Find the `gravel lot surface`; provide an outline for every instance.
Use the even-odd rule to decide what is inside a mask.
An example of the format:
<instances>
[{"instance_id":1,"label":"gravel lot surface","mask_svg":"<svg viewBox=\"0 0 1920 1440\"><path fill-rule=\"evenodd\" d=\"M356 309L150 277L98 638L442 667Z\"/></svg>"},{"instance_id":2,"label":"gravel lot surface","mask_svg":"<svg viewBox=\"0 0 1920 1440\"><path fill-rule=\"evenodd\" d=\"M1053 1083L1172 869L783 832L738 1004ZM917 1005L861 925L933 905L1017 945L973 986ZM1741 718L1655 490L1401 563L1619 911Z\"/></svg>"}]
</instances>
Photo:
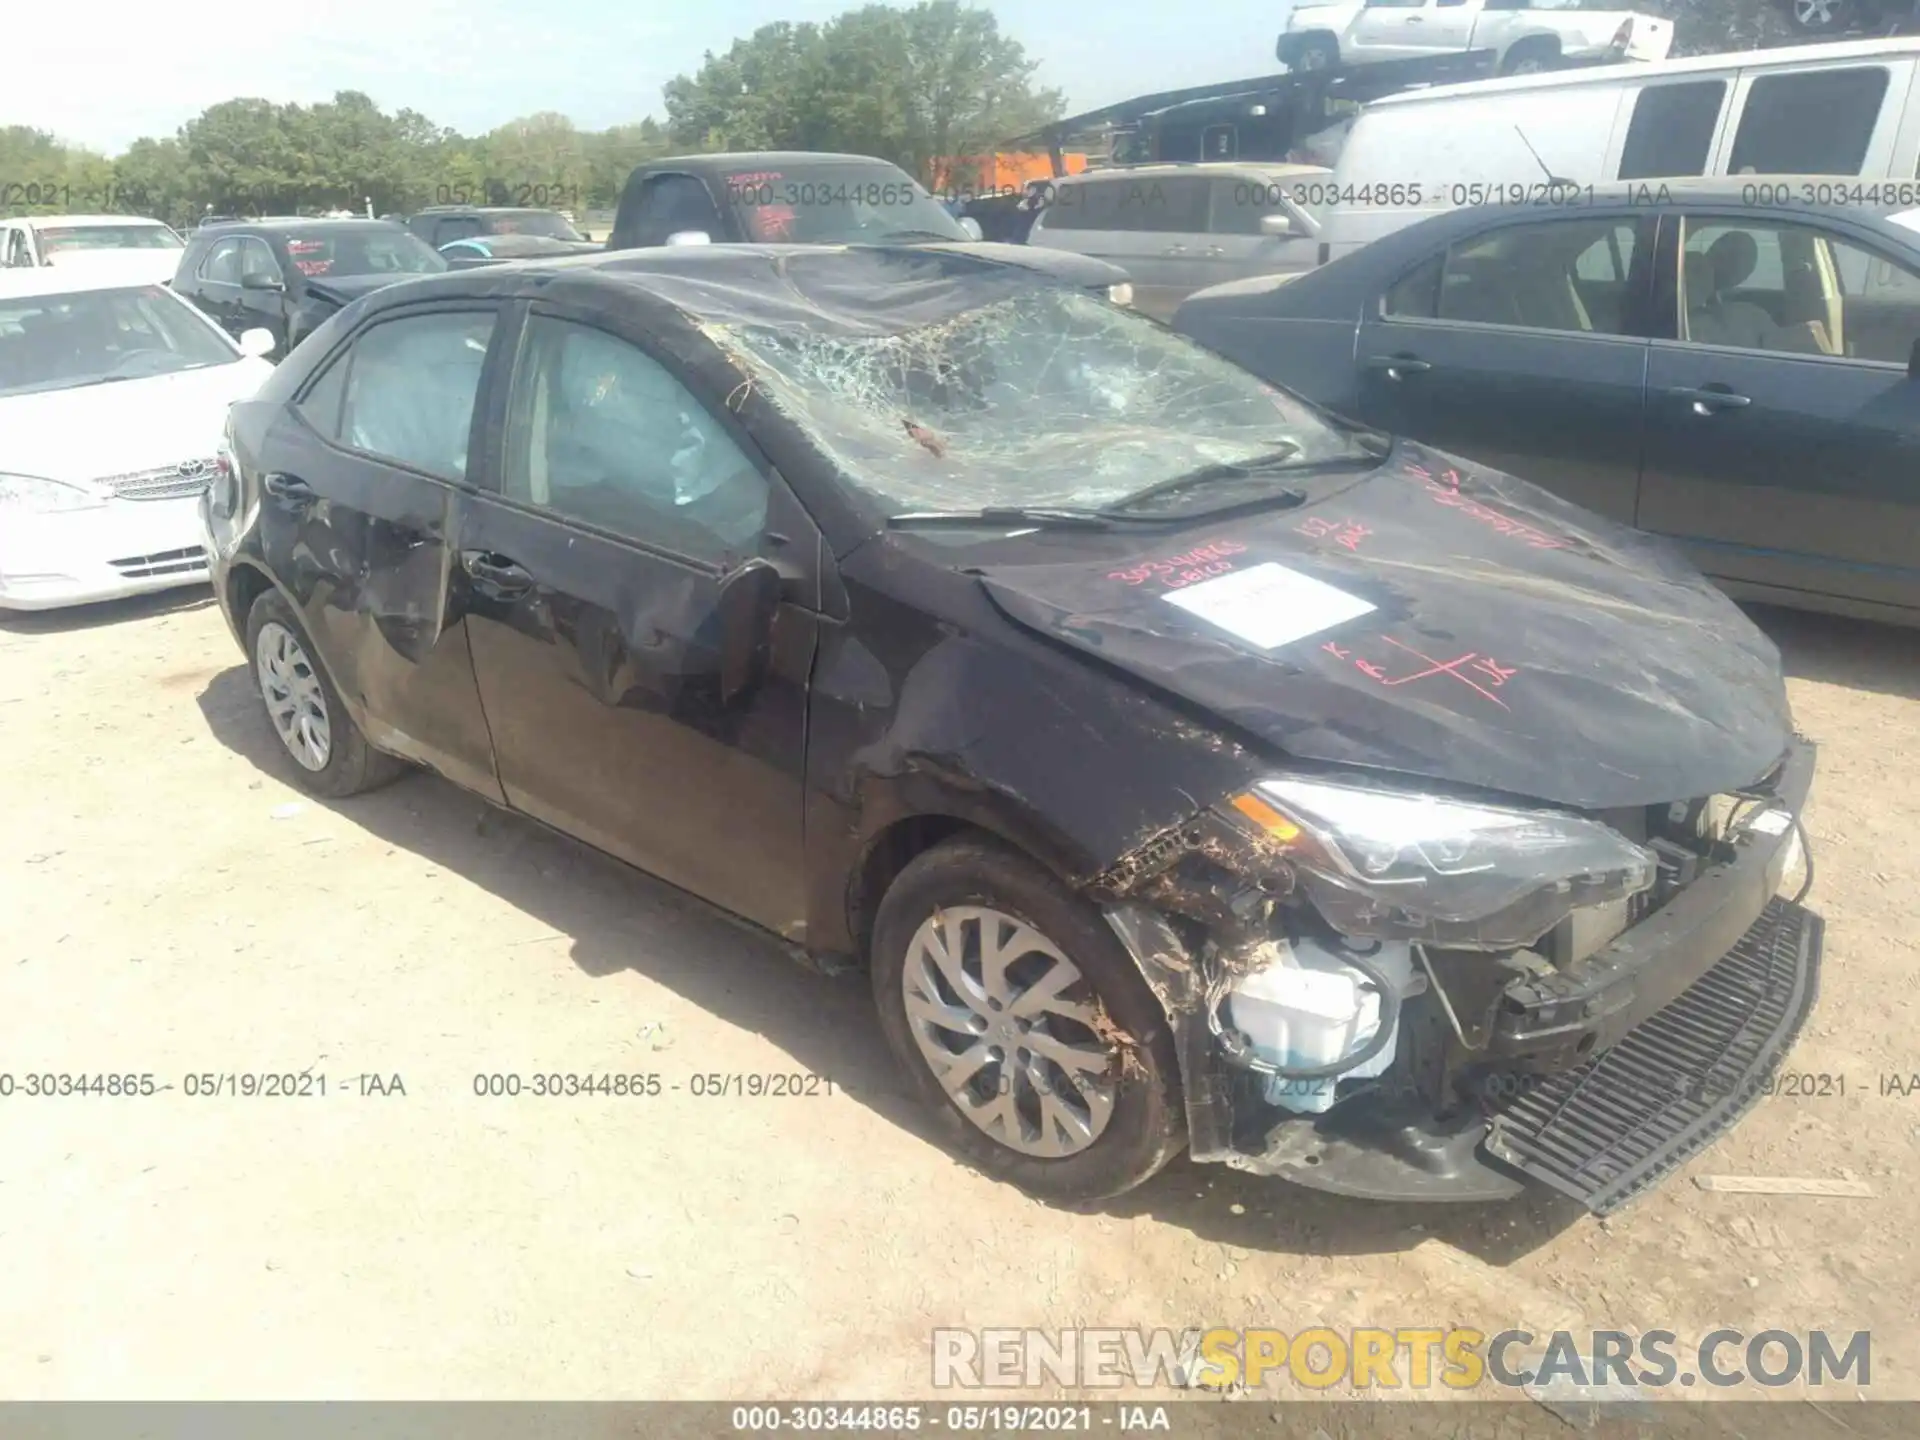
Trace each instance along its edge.
<instances>
[{"instance_id":1,"label":"gravel lot surface","mask_svg":"<svg viewBox=\"0 0 1920 1440\"><path fill-rule=\"evenodd\" d=\"M18 1398L931 1398L930 1331L937 1326L1473 1326L1481 1329L1872 1330L1874 1396L1920 1398L1920 1098L1882 1092L1915 1073L1915 827L1920 816L1920 635L1819 618L1756 612L1786 653L1798 723L1823 747L1808 822L1829 938L1821 998L1793 1068L1843 1078L1845 1094L1777 1095L1656 1193L1603 1224L1544 1195L1495 1209L1358 1204L1181 1161L1144 1189L1091 1214L1054 1210L971 1173L929 1142L880 1042L863 980L824 978L660 884L423 775L339 805L302 796L217 610L198 591L71 614L0 619L0 1073L150 1073L176 1087L147 1098L0 1098L0 1395ZM476 1074L657 1073L662 1093L638 1098L478 1098ZM1707 1193L1692 1182L1705 1174L1853 1177L1874 1187L1870 1200ZM184 1076L307 1073L326 1078L325 1096L187 1096ZM769 1073L816 1076L819 1093L787 1099L694 1095L694 1076Z\"/></svg>"}]
</instances>

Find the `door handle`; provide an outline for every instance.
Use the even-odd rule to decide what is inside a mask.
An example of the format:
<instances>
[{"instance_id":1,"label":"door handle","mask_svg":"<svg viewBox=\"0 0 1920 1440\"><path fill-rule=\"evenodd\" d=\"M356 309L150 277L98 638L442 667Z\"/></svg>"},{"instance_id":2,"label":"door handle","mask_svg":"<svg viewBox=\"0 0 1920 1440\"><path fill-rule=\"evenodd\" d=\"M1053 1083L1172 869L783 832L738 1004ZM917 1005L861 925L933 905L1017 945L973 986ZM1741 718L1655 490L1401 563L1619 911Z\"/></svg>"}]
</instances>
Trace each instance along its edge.
<instances>
[{"instance_id":1,"label":"door handle","mask_svg":"<svg viewBox=\"0 0 1920 1440\"><path fill-rule=\"evenodd\" d=\"M295 503L311 503L317 499L316 494L308 484L297 477L280 472L269 472L263 477L262 484L266 493L278 499Z\"/></svg>"},{"instance_id":2,"label":"door handle","mask_svg":"<svg viewBox=\"0 0 1920 1440\"><path fill-rule=\"evenodd\" d=\"M522 595L533 589L534 579L531 573L512 559L484 551L462 551L461 556L464 567L477 590L493 598L509 599Z\"/></svg>"},{"instance_id":3,"label":"door handle","mask_svg":"<svg viewBox=\"0 0 1920 1440\"><path fill-rule=\"evenodd\" d=\"M1721 409L1745 408L1752 403L1750 397L1737 394L1723 388L1691 388L1679 387L1667 390L1668 397L1690 402L1693 413L1698 416L1709 417Z\"/></svg>"},{"instance_id":4,"label":"door handle","mask_svg":"<svg viewBox=\"0 0 1920 1440\"><path fill-rule=\"evenodd\" d=\"M1384 373L1389 379L1398 381L1410 374L1425 373L1433 368L1431 364L1409 356L1370 356L1363 362L1366 369Z\"/></svg>"},{"instance_id":5,"label":"door handle","mask_svg":"<svg viewBox=\"0 0 1920 1440\"><path fill-rule=\"evenodd\" d=\"M1208 246L1205 253L1211 257L1219 257L1224 255L1224 250L1222 246Z\"/></svg>"},{"instance_id":6,"label":"door handle","mask_svg":"<svg viewBox=\"0 0 1920 1440\"><path fill-rule=\"evenodd\" d=\"M1187 253L1187 247L1183 245L1171 245L1162 253L1166 255L1178 255Z\"/></svg>"}]
</instances>

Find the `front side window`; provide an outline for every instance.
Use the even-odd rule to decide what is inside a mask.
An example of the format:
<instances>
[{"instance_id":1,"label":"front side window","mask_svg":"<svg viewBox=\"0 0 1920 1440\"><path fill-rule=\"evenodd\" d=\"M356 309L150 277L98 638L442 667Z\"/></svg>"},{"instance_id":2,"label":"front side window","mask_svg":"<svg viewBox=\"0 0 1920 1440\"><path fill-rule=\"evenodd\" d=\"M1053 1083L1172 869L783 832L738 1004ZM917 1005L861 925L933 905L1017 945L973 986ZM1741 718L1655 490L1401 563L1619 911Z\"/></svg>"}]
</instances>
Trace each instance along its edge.
<instances>
[{"instance_id":1,"label":"front side window","mask_svg":"<svg viewBox=\"0 0 1920 1440\"><path fill-rule=\"evenodd\" d=\"M242 256L241 238L230 237L215 242L201 263L197 273L199 278L210 283L236 285L240 283Z\"/></svg>"},{"instance_id":2,"label":"front side window","mask_svg":"<svg viewBox=\"0 0 1920 1440\"><path fill-rule=\"evenodd\" d=\"M766 477L721 424L664 365L630 342L589 326L538 315L530 320L514 381L503 484L505 496L676 554L720 565L753 551L764 521L768 497Z\"/></svg>"},{"instance_id":3,"label":"front side window","mask_svg":"<svg viewBox=\"0 0 1920 1440\"><path fill-rule=\"evenodd\" d=\"M270 248L264 241L254 237L246 237L240 242L239 265L240 274L243 281L249 276L258 276L277 281L282 279L279 266Z\"/></svg>"},{"instance_id":4,"label":"front side window","mask_svg":"<svg viewBox=\"0 0 1920 1440\"><path fill-rule=\"evenodd\" d=\"M165 286L146 286L0 299L0 396L143 378L237 362L239 357L232 346Z\"/></svg>"},{"instance_id":5,"label":"front side window","mask_svg":"<svg viewBox=\"0 0 1920 1440\"><path fill-rule=\"evenodd\" d=\"M1682 250L1680 337L1691 342L1748 350L1843 358L1906 366L1920 332L1920 275L1907 265L1873 253L1846 239L1811 227L1704 217L1686 222Z\"/></svg>"},{"instance_id":6,"label":"front side window","mask_svg":"<svg viewBox=\"0 0 1920 1440\"><path fill-rule=\"evenodd\" d=\"M352 342L340 434L343 444L447 480L460 481L466 478L469 436L485 358L495 322L493 311L436 313L378 322Z\"/></svg>"},{"instance_id":7,"label":"front side window","mask_svg":"<svg viewBox=\"0 0 1920 1440\"><path fill-rule=\"evenodd\" d=\"M1860 174L1889 84L1888 70L1879 66L1760 76L1751 86L1737 130L1729 166L1733 174Z\"/></svg>"},{"instance_id":8,"label":"front side window","mask_svg":"<svg viewBox=\"0 0 1920 1440\"><path fill-rule=\"evenodd\" d=\"M1036 286L1011 276L954 301L951 313L869 334L847 334L800 325L730 324L711 332L848 481L888 515L1012 506L1088 509L1131 502L1145 488L1254 460L1283 463L1311 487L1315 468L1362 463L1367 452L1307 405L1165 327L1072 288ZM1217 504L1204 483L1167 495L1165 513L1196 512Z\"/></svg>"},{"instance_id":9,"label":"front side window","mask_svg":"<svg viewBox=\"0 0 1920 1440\"><path fill-rule=\"evenodd\" d=\"M1504 325L1544 331L1620 335L1632 334L1628 289L1645 230L1637 222L1594 218L1509 226L1461 242L1402 277L1383 297L1382 312L1385 317Z\"/></svg>"},{"instance_id":10,"label":"front side window","mask_svg":"<svg viewBox=\"0 0 1920 1440\"><path fill-rule=\"evenodd\" d=\"M704 183L694 176L682 174L664 174L648 178L641 193L635 244L644 247L665 245L673 235L681 233L707 233L712 240L721 238L721 217Z\"/></svg>"}]
</instances>

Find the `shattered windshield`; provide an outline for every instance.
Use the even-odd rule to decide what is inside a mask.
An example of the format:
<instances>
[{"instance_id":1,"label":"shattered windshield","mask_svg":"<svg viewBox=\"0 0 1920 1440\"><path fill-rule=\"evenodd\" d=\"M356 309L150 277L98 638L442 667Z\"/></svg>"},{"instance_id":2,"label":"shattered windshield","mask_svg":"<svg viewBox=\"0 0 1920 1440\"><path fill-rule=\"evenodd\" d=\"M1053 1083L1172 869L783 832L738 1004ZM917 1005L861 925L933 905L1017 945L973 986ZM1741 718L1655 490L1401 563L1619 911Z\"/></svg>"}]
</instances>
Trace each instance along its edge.
<instances>
[{"instance_id":1,"label":"shattered windshield","mask_svg":"<svg viewBox=\"0 0 1920 1440\"><path fill-rule=\"evenodd\" d=\"M1098 510L1195 472L1286 457L1289 484L1318 465L1346 463L1367 453L1300 401L1171 331L1075 289L1034 286L906 332L852 336L765 325L719 325L717 336L747 363L771 400L811 433L851 482L876 499L890 516L1007 506ZM1177 512L1215 505L1203 483L1168 497L1165 509Z\"/></svg>"}]
</instances>

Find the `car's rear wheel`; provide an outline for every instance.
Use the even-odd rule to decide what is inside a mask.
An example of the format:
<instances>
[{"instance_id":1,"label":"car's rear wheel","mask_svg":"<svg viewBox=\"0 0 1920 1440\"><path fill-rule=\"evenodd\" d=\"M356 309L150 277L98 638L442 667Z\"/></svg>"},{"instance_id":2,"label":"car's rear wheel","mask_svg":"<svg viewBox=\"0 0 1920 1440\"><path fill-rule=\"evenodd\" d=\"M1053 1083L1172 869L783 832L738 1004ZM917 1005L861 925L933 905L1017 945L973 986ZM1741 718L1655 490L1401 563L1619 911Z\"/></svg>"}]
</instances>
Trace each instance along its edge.
<instances>
[{"instance_id":1,"label":"car's rear wheel","mask_svg":"<svg viewBox=\"0 0 1920 1440\"><path fill-rule=\"evenodd\" d=\"M1084 1203L1122 1193L1157 1173L1185 1144L1185 1126L1171 1036L1165 1015L1122 946L1095 910L1014 851L984 838L950 841L914 859L889 887L876 918L872 959L873 984L884 1033L947 1143L980 1169L1050 1199Z\"/></svg>"},{"instance_id":2,"label":"car's rear wheel","mask_svg":"<svg viewBox=\"0 0 1920 1440\"><path fill-rule=\"evenodd\" d=\"M1831 34L1843 28L1853 19L1847 0L1788 0L1787 12L1791 27L1802 34Z\"/></svg>"},{"instance_id":3,"label":"car's rear wheel","mask_svg":"<svg viewBox=\"0 0 1920 1440\"><path fill-rule=\"evenodd\" d=\"M1513 47L1505 59L1501 73L1508 75L1521 75L1542 73L1552 68L1559 57L1558 47L1551 40L1526 40Z\"/></svg>"},{"instance_id":4,"label":"car's rear wheel","mask_svg":"<svg viewBox=\"0 0 1920 1440\"><path fill-rule=\"evenodd\" d=\"M328 676L314 658L312 644L290 605L278 592L268 590L252 604L247 623L248 647L255 682L272 728L295 763L295 779L305 790L328 798L342 798L387 784L406 770L404 762L373 749L348 714Z\"/></svg>"}]
</instances>

